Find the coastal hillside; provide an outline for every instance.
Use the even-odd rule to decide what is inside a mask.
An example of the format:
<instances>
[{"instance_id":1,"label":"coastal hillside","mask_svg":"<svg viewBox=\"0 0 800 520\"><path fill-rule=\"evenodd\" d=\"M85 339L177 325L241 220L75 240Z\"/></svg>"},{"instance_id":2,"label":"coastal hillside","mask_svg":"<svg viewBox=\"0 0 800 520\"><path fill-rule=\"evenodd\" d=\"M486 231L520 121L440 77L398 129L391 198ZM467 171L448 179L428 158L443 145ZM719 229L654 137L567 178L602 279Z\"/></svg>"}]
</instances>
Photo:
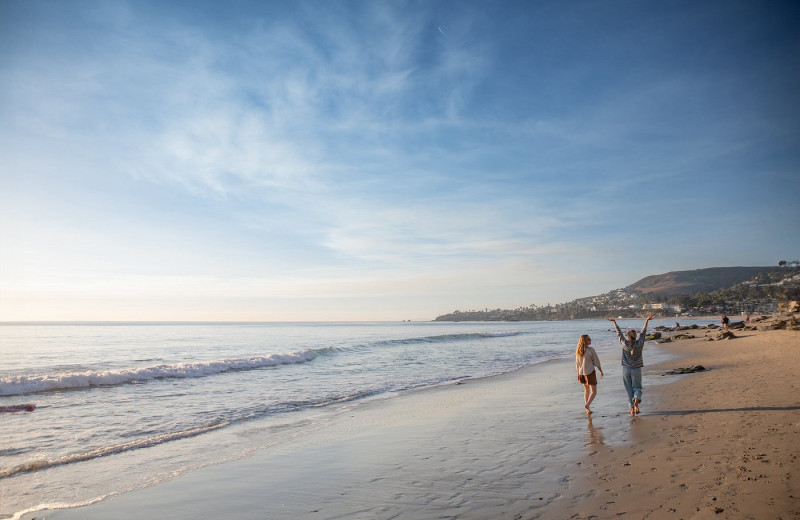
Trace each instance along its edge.
<instances>
[{"instance_id":1,"label":"coastal hillside","mask_svg":"<svg viewBox=\"0 0 800 520\"><path fill-rule=\"evenodd\" d=\"M750 280L759 275L781 270L781 267L716 267L684 271L675 271L646 277L626 287L626 289L646 295L670 297L679 296L691 296L698 293L710 293L717 290L727 288Z\"/></svg>"},{"instance_id":2,"label":"coastal hillside","mask_svg":"<svg viewBox=\"0 0 800 520\"><path fill-rule=\"evenodd\" d=\"M672 272L646 277L624 288L616 289L604 294L581 298L568 302L544 306L532 305L515 309L458 310L438 317L434 321L529 321L583 319L600 319L610 316L635 317L650 314L661 316L712 314L726 313L735 314L775 312L780 302L800 300L800 262L796 261L789 263L781 261L778 267L722 267Z\"/></svg>"}]
</instances>

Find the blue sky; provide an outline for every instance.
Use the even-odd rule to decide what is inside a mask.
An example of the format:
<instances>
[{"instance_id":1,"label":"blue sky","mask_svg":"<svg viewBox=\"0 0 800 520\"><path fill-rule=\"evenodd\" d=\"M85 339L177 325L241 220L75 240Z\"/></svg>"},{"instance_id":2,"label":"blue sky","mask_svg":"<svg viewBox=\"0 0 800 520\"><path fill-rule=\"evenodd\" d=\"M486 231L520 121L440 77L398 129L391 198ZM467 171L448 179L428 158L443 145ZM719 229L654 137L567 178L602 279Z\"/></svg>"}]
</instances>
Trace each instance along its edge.
<instances>
[{"instance_id":1,"label":"blue sky","mask_svg":"<svg viewBox=\"0 0 800 520\"><path fill-rule=\"evenodd\" d=\"M717 266L770 265L800 257L798 216L800 152L800 8L796 2L726 1L518 1L117 2L2 0L0 14L0 320L425 320L455 310L553 304L626 286L649 274Z\"/></svg>"}]
</instances>

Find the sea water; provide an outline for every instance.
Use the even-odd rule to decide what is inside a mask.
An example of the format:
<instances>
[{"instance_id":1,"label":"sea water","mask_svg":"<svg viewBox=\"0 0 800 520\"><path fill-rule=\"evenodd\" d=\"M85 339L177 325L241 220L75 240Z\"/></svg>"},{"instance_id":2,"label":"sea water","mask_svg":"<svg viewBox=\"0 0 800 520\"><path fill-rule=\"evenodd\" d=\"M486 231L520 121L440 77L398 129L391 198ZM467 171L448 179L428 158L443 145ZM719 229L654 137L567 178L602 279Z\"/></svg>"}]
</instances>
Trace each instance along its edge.
<instances>
[{"instance_id":1,"label":"sea water","mask_svg":"<svg viewBox=\"0 0 800 520\"><path fill-rule=\"evenodd\" d=\"M325 426L328 410L342 410L378 399L388 399L416 389L467 379L489 377L560 358L572 360L578 336L589 333L600 355L617 345L606 321L569 321L565 322L415 323L66 323L0 324L0 408L34 404L34 412L0 413L0 518L20 517L24 512L89 504L109 496L162 482L197 468L245 457Z\"/></svg>"}]
</instances>

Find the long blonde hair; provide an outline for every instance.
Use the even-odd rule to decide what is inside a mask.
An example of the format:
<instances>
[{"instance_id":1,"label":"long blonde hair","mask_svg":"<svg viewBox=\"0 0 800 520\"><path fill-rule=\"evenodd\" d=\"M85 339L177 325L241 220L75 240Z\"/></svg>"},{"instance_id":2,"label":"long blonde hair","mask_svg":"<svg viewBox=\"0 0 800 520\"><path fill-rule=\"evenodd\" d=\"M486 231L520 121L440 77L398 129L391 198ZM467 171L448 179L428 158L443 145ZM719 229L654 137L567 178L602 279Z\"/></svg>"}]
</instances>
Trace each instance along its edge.
<instances>
[{"instance_id":1,"label":"long blonde hair","mask_svg":"<svg viewBox=\"0 0 800 520\"><path fill-rule=\"evenodd\" d=\"M633 355L635 354L636 343L637 339L637 334L635 330L633 329L629 329L626 333L627 338L630 342L630 354Z\"/></svg>"},{"instance_id":2,"label":"long blonde hair","mask_svg":"<svg viewBox=\"0 0 800 520\"><path fill-rule=\"evenodd\" d=\"M585 353L587 347L590 341L590 336L583 334L585 335L581 335L578 341L576 351L576 356L583 357Z\"/></svg>"}]
</instances>

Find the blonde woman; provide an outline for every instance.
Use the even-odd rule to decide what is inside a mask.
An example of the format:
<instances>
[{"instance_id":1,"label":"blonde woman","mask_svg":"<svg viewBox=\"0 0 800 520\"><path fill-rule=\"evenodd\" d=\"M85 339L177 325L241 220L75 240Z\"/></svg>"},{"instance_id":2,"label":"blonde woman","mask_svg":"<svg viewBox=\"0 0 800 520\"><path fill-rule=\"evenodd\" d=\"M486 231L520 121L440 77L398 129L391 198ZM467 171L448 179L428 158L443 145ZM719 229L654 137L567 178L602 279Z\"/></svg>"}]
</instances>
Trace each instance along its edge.
<instances>
[{"instance_id":1,"label":"blonde woman","mask_svg":"<svg viewBox=\"0 0 800 520\"><path fill-rule=\"evenodd\" d=\"M591 342L591 338L587 335L582 335L577 343L576 354L576 368L578 380L584 387L584 397L586 414L590 416L591 412L590 405L597 394L597 378L595 369L600 372L600 377L603 378L603 371L598 357L594 349L590 346Z\"/></svg>"}]
</instances>

